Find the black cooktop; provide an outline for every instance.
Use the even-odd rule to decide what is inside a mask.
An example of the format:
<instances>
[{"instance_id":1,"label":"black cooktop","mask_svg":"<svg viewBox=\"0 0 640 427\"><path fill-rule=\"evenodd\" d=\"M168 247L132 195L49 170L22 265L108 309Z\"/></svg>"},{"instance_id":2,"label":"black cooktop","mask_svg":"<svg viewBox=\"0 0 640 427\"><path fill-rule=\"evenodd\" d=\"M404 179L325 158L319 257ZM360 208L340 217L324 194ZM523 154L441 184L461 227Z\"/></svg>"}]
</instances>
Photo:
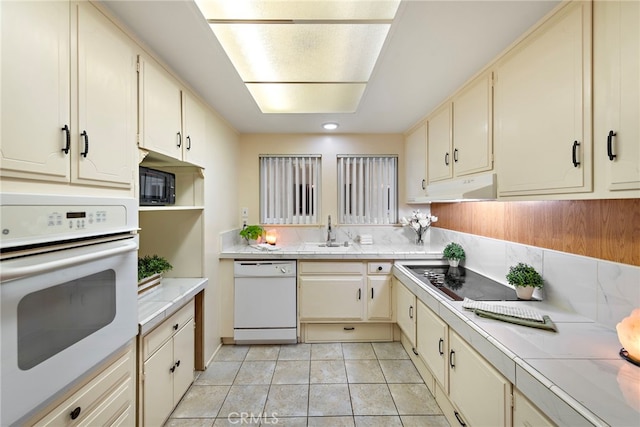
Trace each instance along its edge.
<instances>
[{"instance_id":1,"label":"black cooktop","mask_svg":"<svg viewBox=\"0 0 640 427\"><path fill-rule=\"evenodd\" d=\"M466 268L462 267L436 266L419 265L404 265L410 272L421 281L426 284L433 287L453 300L462 301L466 297L474 300L483 301L513 301L518 300L515 290Z\"/></svg>"}]
</instances>

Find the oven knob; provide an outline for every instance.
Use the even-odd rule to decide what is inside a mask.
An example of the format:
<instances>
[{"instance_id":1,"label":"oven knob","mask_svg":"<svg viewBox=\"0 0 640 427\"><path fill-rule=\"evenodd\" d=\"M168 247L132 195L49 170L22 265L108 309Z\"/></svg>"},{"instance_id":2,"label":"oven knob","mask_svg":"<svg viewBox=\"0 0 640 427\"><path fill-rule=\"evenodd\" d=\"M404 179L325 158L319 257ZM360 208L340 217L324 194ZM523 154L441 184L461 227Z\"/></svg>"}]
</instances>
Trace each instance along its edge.
<instances>
[{"instance_id":1,"label":"oven knob","mask_svg":"<svg viewBox=\"0 0 640 427\"><path fill-rule=\"evenodd\" d=\"M283 267L280 269L283 274L286 274L287 272L286 268Z\"/></svg>"}]
</instances>

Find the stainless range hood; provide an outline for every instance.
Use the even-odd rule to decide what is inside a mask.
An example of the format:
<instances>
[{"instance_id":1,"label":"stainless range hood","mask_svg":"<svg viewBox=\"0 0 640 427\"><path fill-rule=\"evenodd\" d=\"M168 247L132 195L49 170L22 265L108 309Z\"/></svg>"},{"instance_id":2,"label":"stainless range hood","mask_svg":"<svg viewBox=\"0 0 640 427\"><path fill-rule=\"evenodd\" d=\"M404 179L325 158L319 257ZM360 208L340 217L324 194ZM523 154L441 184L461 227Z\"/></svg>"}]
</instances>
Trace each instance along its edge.
<instances>
[{"instance_id":1,"label":"stainless range hood","mask_svg":"<svg viewBox=\"0 0 640 427\"><path fill-rule=\"evenodd\" d=\"M496 174L490 173L436 183L427 186L425 201L430 202L444 202L461 201L484 200L495 200L497 196Z\"/></svg>"}]
</instances>

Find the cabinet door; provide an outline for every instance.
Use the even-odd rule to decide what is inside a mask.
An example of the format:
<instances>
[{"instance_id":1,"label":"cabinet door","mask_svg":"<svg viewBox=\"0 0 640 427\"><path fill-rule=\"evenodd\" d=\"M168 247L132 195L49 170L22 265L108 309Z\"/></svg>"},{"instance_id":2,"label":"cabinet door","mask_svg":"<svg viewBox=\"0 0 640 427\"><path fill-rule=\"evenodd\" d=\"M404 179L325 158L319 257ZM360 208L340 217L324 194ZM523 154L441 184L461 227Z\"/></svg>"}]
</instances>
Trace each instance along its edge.
<instances>
[{"instance_id":1,"label":"cabinet door","mask_svg":"<svg viewBox=\"0 0 640 427\"><path fill-rule=\"evenodd\" d=\"M405 183L407 202L411 203L425 196L426 182L427 176L426 172L427 152L427 125L424 123L407 136L405 140Z\"/></svg>"},{"instance_id":2,"label":"cabinet door","mask_svg":"<svg viewBox=\"0 0 640 427\"><path fill-rule=\"evenodd\" d=\"M425 305L421 301L417 301L416 336L418 353L436 379L444 390L448 392L448 368L447 364L448 346L448 326L443 320Z\"/></svg>"},{"instance_id":3,"label":"cabinet door","mask_svg":"<svg viewBox=\"0 0 640 427\"><path fill-rule=\"evenodd\" d=\"M499 195L566 193L592 191L591 114L591 30L591 2L570 2L560 11L517 46L497 65L494 95L495 139L499 185Z\"/></svg>"},{"instance_id":4,"label":"cabinet door","mask_svg":"<svg viewBox=\"0 0 640 427\"><path fill-rule=\"evenodd\" d=\"M324 277L312 276L301 276L299 280L300 292L300 320L364 320L364 302L365 294L364 280L363 276L350 277L328 276Z\"/></svg>"},{"instance_id":5,"label":"cabinet door","mask_svg":"<svg viewBox=\"0 0 640 427\"><path fill-rule=\"evenodd\" d=\"M140 57L139 109L140 143L141 147L182 161L182 147L183 141L181 117L181 90L171 76L159 65L150 59Z\"/></svg>"},{"instance_id":6,"label":"cabinet door","mask_svg":"<svg viewBox=\"0 0 640 427\"><path fill-rule=\"evenodd\" d=\"M70 129L70 4L66 1L1 1L0 6L2 40L1 83L2 90L1 105L1 122L0 175L5 176L42 179L50 181L70 181L70 165L69 154L62 151L67 142L66 134L62 129L66 126Z\"/></svg>"},{"instance_id":7,"label":"cabinet door","mask_svg":"<svg viewBox=\"0 0 640 427\"><path fill-rule=\"evenodd\" d=\"M550 427L555 425L517 389L514 388L513 393L514 399L513 410L513 427L527 427L531 426L542 427Z\"/></svg>"},{"instance_id":8,"label":"cabinet door","mask_svg":"<svg viewBox=\"0 0 640 427\"><path fill-rule=\"evenodd\" d=\"M428 171L429 183L448 179L452 177L453 154L451 149L452 145L452 129L451 124L452 120L451 113L451 102L447 104L434 113L428 120Z\"/></svg>"},{"instance_id":9,"label":"cabinet door","mask_svg":"<svg viewBox=\"0 0 640 427\"><path fill-rule=\"evenodd\" d=\"M461 176L493 169L492 118L492 74L490 73L477 79L453 99L453 166L455 176Z\"/></svg>"},{"instance_id":10,"label":"cabinet door","mask_svg":"<svg viewBox=\"0 0 640 427\"><path fill-rule=\"evenodd\" d=\"M206 143L206 109L190 93L185 91L183 94L183 117L184 133L183 156L185 161L195 165L202 166L204 151L204 147Z\"/></svg>"},{"instance_id":11,"label":"cabinet door","mask_svg":"<svg viewBox=\"0 0 640 427\"><path fill-rule=\"evenodd\" d=\"M175 369L173 373L173 404L177 405L180 400L187 390L193 381L194 377L194 349L195 343L194 324L192 319L174 335L173 342L173 356Z\"/></svg>"},{"instance_id":12,"label":"cabinet door","mask_svg":"<svg viewBox=\"0 0 640 427\"><path fill-rule=\"evenodd\" d=\"M469 425L486 426L506 426L511 425L511 383L491 366L457 334L450 330L450 348L448 360L449 366L449 395L452 401L460 410L465 420Z\"/></svg>"},{"instance_id":13,"label":"cabinet door","mask_svg":"<svg viewBox=\"0 0 640 427\"><path fill-rule=\"evenodd\" d=\"M384 274L379 276L368 276L367 299L367 316L368 320L384 320L389 321L392 317L392 296L391 292L392 288L392 277Z\"/></svg>"},{"instance_id":14,"label":"cabinet door","mask_svg":"<svg viewBox=\"0 0 640 427\"><path fill-rule=\"evenodd\" d=\"M134 174L134 159L136 142L136 96L137 82L136 67L137 57L130 40L90 3L76 3L78 18L78 129L74 130L77 138L77 148L73 152L74 164L72 180L90 181L96 184L130 188Z\"/></svg>"},{"instance_id":15,"label":"cabinet door","mask_svg":"<svg viewBox=\"0 0 640 427\"><path fill-rule=\"evenodd\" d=\"M640 190L640 92L640 3L636 1L596 1L594 7L594 145L596 160L596 178L605 180L607 190Z\"/></svg>"},{"instance_id":16,"label":"cabinet door","mask_svg":"<svg viewBox=\"0 0 640 427\"><path fill-rule=\"evenodd\" d=\"M411 343L415 346L416 340L416 324L415 320L416 306L416 298L411 291L410 291L398 281L394 279L394 287L396 290L396 304L397 308L396 313L396 320L398 325L409 339Z\"/></svg>"},{"instance_id":17,"label":"cabinet door","mask_svg":"<svg viewBox=\"0 0 640 427\"><path fill-rule=\"evenodd\" d=\"M161 426L165 420L173 409L173 374L171 370L174 366L175 362L173 356L173 341L169 340L155 353L144 363L143 378L144 395L143 399L144 421L144 425L149 426Z\"/></svg>"}]
</instances>

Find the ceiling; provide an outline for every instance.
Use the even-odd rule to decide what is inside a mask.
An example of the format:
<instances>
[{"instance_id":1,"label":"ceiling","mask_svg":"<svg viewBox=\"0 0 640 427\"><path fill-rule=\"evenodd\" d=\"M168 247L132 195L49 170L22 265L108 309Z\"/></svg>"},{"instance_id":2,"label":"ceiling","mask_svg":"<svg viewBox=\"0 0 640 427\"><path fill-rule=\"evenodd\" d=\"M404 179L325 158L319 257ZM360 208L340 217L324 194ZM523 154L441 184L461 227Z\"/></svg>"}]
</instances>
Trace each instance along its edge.
<instances>
[{"instance_id":1,"label":"ceiling","mask_svg":"<svg viewBox=\"0 0 640 427\"><path fill-rule=\"evenodd\" d=\"M240 133L322 133L321 123L339 122L338 133L401 133L408 130L555 6L558 0L462 1L403 0L399 8L356 113L332 114L266 114L262 113L193 0L103 0L104 4L137 36Z\"/></svg>"}]
</instances>

